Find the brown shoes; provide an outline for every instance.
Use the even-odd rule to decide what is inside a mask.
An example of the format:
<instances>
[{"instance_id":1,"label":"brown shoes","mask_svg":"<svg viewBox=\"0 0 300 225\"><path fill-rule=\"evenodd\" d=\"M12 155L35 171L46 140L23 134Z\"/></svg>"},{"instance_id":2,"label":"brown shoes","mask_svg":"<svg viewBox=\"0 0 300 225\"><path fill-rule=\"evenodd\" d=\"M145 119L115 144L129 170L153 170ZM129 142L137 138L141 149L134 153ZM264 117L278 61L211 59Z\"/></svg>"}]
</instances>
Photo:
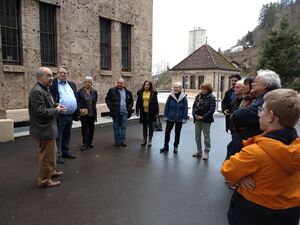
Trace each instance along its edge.
<instances>
[{"instance_id":1,"label":"brown shoes","mask_svg":"<svg viewBox=\"0 0 300 225\"><path fill-rule=\"evenodd\" d=\"M50 179L49 181L44 184L39 185L40 188L51 188L59 186L61 183L60 181L54 181Z\"/></svg>"},{"instance_id":2,"label":"brown shoes","mask_svg":"<svg viewBox=\"0 0 300 225\"><path fill-rule=\"evenodd\" d=\"M53 178L63 175L65 173L62 171L57 171L50 177Z\"/></svg>"},{"instance_id":3,"label":"brown shoes","mask_svg":"<svg viewBox=\"0 0 300 225\"><path fill-rule=\"evenodd\" d=\"M65 173L62 171L55 171L55 173L50 177L52 178L48 180L50 181L45 182L47 183L39 184L40 189L41 188L50 188L59 186L62 183L59 181L55 181L51 179L62 175Z\"/></svg>"}]
</instances>

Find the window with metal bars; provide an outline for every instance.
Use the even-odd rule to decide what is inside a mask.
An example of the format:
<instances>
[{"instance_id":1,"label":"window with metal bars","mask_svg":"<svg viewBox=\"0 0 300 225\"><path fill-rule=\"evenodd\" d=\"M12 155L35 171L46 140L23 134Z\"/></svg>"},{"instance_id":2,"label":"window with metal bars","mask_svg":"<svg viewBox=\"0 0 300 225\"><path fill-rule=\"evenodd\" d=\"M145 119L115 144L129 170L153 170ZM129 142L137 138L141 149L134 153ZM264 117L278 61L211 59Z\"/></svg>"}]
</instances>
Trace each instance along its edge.
<instances>
[{"instance_id":1,"label":"window with metal bars","mask_svg":"<svg viewBox=\"0 0 300 225\"><path fill-rule=\"evenodd\" d=\"M131 26L127 24L122 24L122 31L121 29L122 35L121 33L122 39L122 70L125 71L130 71L131 69Z\"/></svg>"},{"instance_id":2,"label":"window with metal bars","mask_svg":"<svg viewBox=\"0 0 300 225\"><path fill-rule=\"evenodd\" d=\"M100 18L100 61L101 69L106 70L110 70L111 68L111 20Z\"/></svg>"},{"instance_id":3,"label":"window with metal bars","mask_svg":"<svg viewBox=\"0 0 300 225\"><path fill-rule=\"evenodd\" d=\"M21 57L21 51L20 28L20 4L19 0L0 0L0 20L1 30L2 52L3 64L22 64Z\"/></svg>"},{"instance_id":4,"label":"window with metal bars","mask_svg":"<svg viewBox=\"0 0 300 225\"><path fill-rule=\"evenodd\" d=\"M52 5L43 3L40 3L40 42L41 64L47 66L56 66L56 7Z\"/></svg>"},{"instance_id":5,"label":"window with metal bars","mask_svg":"<svg viewBox=\"0 0 300 225\"><path fill-rule=\"evenodd\" d=\"M196 81L195 77L196 76L190 76L190 89L195 89L195 79Z\"/></svg>"},{"instance_id":6,"label":"window with metal bars","mask_svg":"<svg viewBox=\"0 0 300 225\"><path fill-rule=\"evenodd\" d=\"M202 83L204 83L204 76L198 76L198 89L200 89Z\"/></svg>"}]
</instances>

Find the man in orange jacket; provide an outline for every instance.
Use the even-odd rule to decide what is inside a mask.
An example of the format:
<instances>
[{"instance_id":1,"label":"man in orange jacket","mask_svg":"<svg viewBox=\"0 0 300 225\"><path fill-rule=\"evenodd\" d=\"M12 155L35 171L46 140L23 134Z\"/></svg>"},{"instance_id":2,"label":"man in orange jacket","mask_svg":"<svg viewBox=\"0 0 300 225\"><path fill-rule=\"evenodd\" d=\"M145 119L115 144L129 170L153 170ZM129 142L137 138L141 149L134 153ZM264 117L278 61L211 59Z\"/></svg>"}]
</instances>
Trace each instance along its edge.
<instances>
[{"instance_id":1,"label":"man in orange jacket","mask_svg":"<svg viewBox=\"0 0 300 225\"><path fill-rule=\"evenodd\" d=\"M228 181L232 184L239 184L238 190L234 192L230 204L228 215L228 220L230 225L298 225L300 214L300 140L294 127L299 120L300 112L300 96L296 91L289 89L278 89L267 93L264 97L265 101L259 113L260 128L264 133L244 141L244 148L229 159L224 162L221 172Z\"/></svg>"}]
</instances>

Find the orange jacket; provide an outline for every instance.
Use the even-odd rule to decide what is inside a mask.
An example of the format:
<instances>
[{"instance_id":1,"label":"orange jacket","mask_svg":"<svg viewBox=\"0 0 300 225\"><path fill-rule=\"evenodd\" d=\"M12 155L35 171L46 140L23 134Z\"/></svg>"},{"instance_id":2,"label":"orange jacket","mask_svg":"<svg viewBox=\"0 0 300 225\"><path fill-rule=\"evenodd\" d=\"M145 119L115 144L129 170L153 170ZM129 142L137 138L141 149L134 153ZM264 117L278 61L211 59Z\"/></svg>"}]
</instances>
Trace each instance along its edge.
<instances>
[{"instance_id":1,"label":"orange jacket","mask_svg":"<svg viewBox=\"0 0 300 225\"><path fill-rule=\"evenodd\" d=\"M240 179L247 176L251 176L255 182L255 186L254 190L246 190L240 186L237 191L248 200L257 204L268 208L277 210L300 206L300 138L296 138L290 145L286 145L279 141L271 138L263 137L263 134L244 141L244 148L239 152L224 162L221 172L230 183L238 183Z\"/></svg>"}]
</instances>

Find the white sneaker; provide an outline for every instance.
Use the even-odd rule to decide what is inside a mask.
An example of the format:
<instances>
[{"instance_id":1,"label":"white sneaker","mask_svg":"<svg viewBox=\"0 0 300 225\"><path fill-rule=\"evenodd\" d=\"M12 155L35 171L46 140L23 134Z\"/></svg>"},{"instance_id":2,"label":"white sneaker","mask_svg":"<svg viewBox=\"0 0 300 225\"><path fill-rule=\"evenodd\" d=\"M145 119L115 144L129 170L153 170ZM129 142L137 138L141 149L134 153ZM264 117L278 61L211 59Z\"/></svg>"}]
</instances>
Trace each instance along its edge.
<instances>
[{"instance_id":1,"label":"white sneaker","mask_svg":"<svg viewBox=\"0 0 300 225\"><path fill-rule=\"evenodd\" d=\"M192 155L194 156L192 157L196 157L201 158L202 156L202 151L198 151Z\"/></svg>"},{"instance_id":2,"label":"white sneaker","mask_svg":"<svg viewBox=\"0 0 300 225\"><path fill-rule=\"evenodd\" d=\"M209 156L209 152L208 151L204 151L203 161L204 160L208 160Z\"/></svg>"}]
</instances>

